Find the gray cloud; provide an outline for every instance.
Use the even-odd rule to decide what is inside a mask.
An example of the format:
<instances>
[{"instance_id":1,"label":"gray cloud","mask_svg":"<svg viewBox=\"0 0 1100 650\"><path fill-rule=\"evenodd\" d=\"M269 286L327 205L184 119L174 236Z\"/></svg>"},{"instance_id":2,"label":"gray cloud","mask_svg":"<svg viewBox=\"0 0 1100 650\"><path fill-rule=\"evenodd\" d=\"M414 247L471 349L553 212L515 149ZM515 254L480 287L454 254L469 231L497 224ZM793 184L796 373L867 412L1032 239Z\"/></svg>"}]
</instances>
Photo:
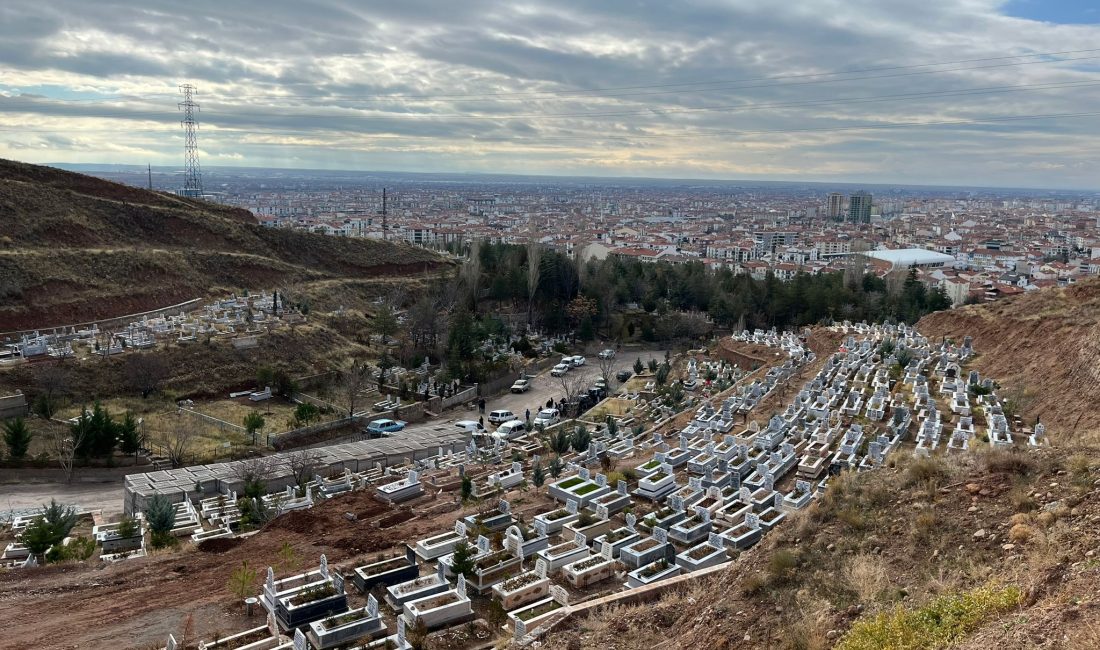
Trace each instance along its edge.
<instances>
[{"instance_id":1,"label":"gray cloud","mask_svg":"<svg viewBox=\"0 0 1100 650\"><path fill-rule=\"evenodd\" d=\"M213 158L246 165L355 166L433 171L464 170L544 173L727 177L767 174L789 178L1091 186L1098 177L1096 120L1074 118L880 130L851 129L871 124L973 120L991 117L1095 111L1100 85L1037 89L1033 85L1100 81L1100 58L1054 65L1007 66L1001 61L812 77L805 75L1091 48L1100 42L1100 26L1043 24L999 15L997 0L827 0L781 4L748 0L669 2L624 0L505 3L480 0L458 3L433 0L233 3L112 0L99 2L7 0L0 7L0 93L0 150L0 154L40 161L130 162L139 153L160 164L180 158L176 85L187 81L199 87L202 150ZM957 93L1013 85L1030 86L1020 92Z\"/></svg>"}]
</instances>

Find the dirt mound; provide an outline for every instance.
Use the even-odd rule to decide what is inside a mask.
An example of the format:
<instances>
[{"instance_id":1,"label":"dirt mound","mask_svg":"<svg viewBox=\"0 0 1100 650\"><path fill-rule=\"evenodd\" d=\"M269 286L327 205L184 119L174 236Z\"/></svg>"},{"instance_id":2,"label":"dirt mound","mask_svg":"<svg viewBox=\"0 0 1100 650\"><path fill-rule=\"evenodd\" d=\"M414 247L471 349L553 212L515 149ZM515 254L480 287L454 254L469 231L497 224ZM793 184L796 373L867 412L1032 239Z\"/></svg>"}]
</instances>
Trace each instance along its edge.
<instances>
[{"instance_id":1,"label":"dirt mound","mask_svg":"<svg viewBox=\"0 0 1100 650\"><path fill-rule=\"evenodd\" d=\"M1001 387L999 392L1030 425L1040 418L1055 441L1100 442L1100 393L1094 389L1100 379L1100 280L1088 280L1070 287L1035 291L995 302L931 314L917 324L918 330L931 338L951 338L960 342L964 336L972 336L977 354L972 366L983 374L996 378Z\"/></svg>"},{"instance_id":2,"label":"dirt mound","mask_svg":"<svg viewBox=\"0 0 1100 650\"><path fill-rule=\"evenodd\" d=\"M239 538L217 538L201 541L196 547L198 551L205 553L221 554L233 549L240 545L243 540Z\"/></svg>"}]
</instances>

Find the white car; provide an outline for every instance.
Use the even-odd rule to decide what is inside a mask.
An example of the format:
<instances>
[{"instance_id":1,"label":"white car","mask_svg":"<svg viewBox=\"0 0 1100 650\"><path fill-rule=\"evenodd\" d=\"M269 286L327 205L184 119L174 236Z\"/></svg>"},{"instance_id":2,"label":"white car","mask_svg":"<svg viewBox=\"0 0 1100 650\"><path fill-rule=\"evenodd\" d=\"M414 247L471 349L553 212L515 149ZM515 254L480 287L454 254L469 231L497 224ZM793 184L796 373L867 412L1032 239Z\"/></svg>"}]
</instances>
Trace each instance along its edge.
<instances>
[{"instance_id":1,"label":"white car","mask_svg":"<svg viewBox=\"0 0 1100 650\"><path fill-rule=\"evenodd\" d=\"M573 366L577 367L585 365L586 361L585 357L581 355L576 355L571 358L571 362Z\"/></svg>"},{"instance_id":2,"label":"white car","mask_svg":"<svg viewBox=\"0 0 1100 650\"><path fill-rule=\"evenodd\" d=\"M615 349L604 349L598 354L598 358L603 360L607 360L615 358Z\"/></svg>"},{"instance_id":3,"label":"white car","mask_svg":"<svg viewBox=\"0 0 1100 650\"><path fill-rule=\"evenodd\" d=\"M454 423L459 430L466 432L469 432L476 435L482 435L486 433L486 429L480 422L473 420L461 420Z\"/></svg>"},{"instance_id":4,"label":"white car","mask_svg":"<svg viewBox=\"0 0 1100 650\"><path fill-rule=\"evenodd\" d=\"M556 409L551 408L540 410L533 421L534 425L542 425L544 428L550 426L560 421L560 412Z\"/></svg>"},{"instance_id":5,"label":"white car","mask_svg":"<svg viewBox=\"0 0 1100 650\"><path fill-rule=\"evenodd\" d=\"M502 423L517 419L514 413L508 410L494 410L489 413L488 418L488 422L495 424L502 424Z\"/></svg>"},{"instance_id":6,"label":"white car","mask_svg":"<svg viewBox=\"0 0 1100 650\"><path fill-rule=\"evenodd\" d=\"M517 379L512 385L510 389L511 393L523 393L530 389L530 381L527 379Z\"/></svg>"},{"instance_id":7,"label":"white car","mask_svg":"<svg viewBox=\"0 0 1100 650\"><path fill-rule=\"evenodd\" d=\"M569 370L572 366L566 363L559 363L552 368L550 374L555 377L560 377L565 375Z\"/></svg>"}]
</instances>

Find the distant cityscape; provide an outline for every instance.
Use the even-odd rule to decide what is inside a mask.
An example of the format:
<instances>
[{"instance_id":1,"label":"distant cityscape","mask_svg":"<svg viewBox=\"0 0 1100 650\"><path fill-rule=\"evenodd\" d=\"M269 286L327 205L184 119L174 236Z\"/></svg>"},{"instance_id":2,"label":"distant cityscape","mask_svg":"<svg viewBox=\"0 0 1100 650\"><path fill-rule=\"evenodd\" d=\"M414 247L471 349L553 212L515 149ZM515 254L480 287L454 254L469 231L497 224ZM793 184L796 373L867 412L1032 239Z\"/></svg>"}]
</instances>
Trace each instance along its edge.
<instances>
[{"instance_id":1,"label":"distant cityscape","mask_svg":"<svg viewBox=\"0 0 1100 650\"><path fill-rule=\"evenodd\" d=\"M955 305L990 300L1040 288L1070 284L1083 277L1100 274L1100 193L982 188L873 187L873 191L820 184L487 176L225 169L207 175L207 198L249 210L262 225L344 237L385 238L460 254L471 240L524 244L534 242L558 249L582 261L616 257L675 264L698 263L764 279L769 273L786 282L800 273L813 274L843 270L856 264L881 275L911 267L928 287L942 287ZM109 179L172 191L176 176L119 170L90 172ZM388 190L383 211L383 188Z\"/></svg>"}]
</instances>

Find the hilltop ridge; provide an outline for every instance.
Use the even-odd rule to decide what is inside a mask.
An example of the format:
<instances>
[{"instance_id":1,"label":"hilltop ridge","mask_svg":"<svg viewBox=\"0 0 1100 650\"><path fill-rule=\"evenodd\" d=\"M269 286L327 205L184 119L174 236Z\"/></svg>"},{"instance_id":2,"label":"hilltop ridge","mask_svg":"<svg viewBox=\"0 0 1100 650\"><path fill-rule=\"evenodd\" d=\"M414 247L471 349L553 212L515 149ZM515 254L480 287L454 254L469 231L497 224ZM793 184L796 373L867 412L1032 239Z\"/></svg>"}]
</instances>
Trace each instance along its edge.
<instances>
[{"instance_id":1,"label":"hilltop ridge","mask_svg":"<svg viewBox=\"0 0 1100 650\"><path fill-rule=\"evenodd\" d=\"M71 172L0 159L0 331L49 327L112 317L171 305L194 298L245 289L267 289L312 282L419 273L438 265L443 260L429 251L398 243L337 237L261 227L246 210L135 188Z\"/></svg>"}]
</instances>

